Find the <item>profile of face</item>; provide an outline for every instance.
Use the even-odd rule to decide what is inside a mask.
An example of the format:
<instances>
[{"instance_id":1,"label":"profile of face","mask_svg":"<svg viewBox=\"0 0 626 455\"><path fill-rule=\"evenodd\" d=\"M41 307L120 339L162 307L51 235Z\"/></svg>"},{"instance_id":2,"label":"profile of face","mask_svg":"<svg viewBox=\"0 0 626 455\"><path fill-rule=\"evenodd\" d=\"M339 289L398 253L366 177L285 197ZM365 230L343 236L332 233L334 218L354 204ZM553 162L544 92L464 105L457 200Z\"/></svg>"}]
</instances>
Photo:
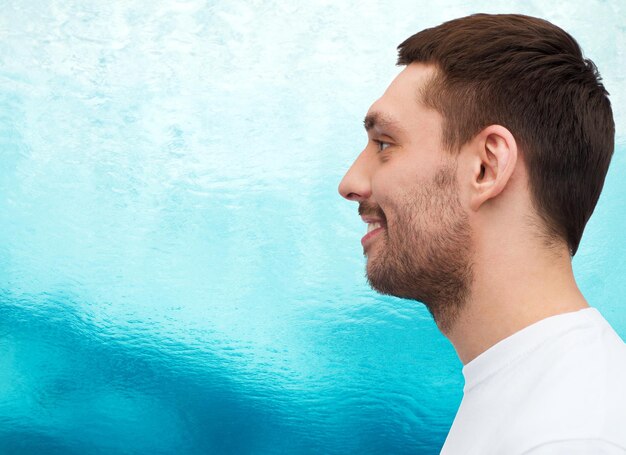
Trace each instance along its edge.
<instances>
[{"instance_id":1,"label":"profile of face","mask_svg":"<svg viewBox=\"0 0 626 455\"><path fill-rule=\"evenodd\" d=\"M441 146L442 118L438 112L423 105L419 100L419 89L433 76L434 68L422 64L414 63L407 66L394 80L382 96L371 106L365 119L368 143L339 184L339 192L346 199L359 202L359 213L366 222L379 221L382 227L373 231L362 239L364 254L367 258L366 277L371 287L381 293L419 301L425 304L439 327L444 333L452 327L467 297L472 278L471 231L467 213L460 201L456 157Z\"/></svg>"}]
</instances>

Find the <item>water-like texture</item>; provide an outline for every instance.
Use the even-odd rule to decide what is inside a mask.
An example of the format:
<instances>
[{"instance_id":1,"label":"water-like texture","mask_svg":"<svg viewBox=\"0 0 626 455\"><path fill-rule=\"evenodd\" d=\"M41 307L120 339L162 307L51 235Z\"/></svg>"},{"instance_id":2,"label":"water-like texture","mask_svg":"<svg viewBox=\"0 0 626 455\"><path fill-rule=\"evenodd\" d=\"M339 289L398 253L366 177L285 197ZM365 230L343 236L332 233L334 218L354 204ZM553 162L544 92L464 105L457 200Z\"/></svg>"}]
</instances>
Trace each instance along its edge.
<instances>
[{"instance_id":1,"label":"water-like texture","mask_svg":"<svg viewBox=\"0 0 626 455\"><path fill-rule=\"evenodd\" d=\"M624 7L617 1L545 6L526 2L485 2L487 9L461 2L420 3L405 1L359 2L157 1L95 2L91 1L0 2L0 383L0 453L232 453L236 454L285 453L438 453L462 395L461 364L421 304L377 295L366 286L360 237L366 232L355 206L339 198L337 183L365 142L361 118L395 74L395 46L415 31L471 12L519 12L546 17L570 31L600 68L612 97L617 122L618 146L600 203L584 237L574 265L584 293L622 335L626 337L626 281L625 149L626 115Z\"/></svg>"}]
</instances>

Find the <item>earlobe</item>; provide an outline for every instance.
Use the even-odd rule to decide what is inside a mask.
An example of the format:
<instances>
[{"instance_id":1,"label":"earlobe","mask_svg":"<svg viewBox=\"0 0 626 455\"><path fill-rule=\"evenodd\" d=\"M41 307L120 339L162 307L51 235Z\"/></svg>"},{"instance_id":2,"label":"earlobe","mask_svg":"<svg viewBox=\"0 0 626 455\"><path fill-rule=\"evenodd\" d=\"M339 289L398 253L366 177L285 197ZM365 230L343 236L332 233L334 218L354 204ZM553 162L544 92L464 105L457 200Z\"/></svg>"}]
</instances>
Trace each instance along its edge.
<instances>
[{"instance_id":1,"label":"earlobe","mask_svg":"<svg viewBox=\"0 0 626 455\"><path fill-rule=\"evenodd\" d=\"M479 210L484 204L500 195L509 182L516 164L518 151L515 139L508 129L499 125L490 125L479 133L474 140L474 158L475 168L472 186L471 208L475 211Z\"/></svg>"}]
</instances>

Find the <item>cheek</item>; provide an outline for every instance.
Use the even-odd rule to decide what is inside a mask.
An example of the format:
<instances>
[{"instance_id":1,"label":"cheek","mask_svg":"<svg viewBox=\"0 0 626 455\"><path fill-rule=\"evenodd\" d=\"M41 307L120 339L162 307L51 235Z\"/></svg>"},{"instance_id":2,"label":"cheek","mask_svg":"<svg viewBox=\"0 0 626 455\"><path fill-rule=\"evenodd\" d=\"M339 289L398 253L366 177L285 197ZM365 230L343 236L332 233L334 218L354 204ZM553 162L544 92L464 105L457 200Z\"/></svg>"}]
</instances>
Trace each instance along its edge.
<instances>
[{"instance_id":1,"label":"cheek","mask_svg":"<svg viewBox=\"0 0 626 455\"><path fill-rule=\"evenodd\" d=\"M373 198L382 211L388 223L388 228L393 230L397 224L409 224L415 221L413 217L420 207L419 199L423 192L424 184L427 179L424 174L425 168L417 169L413 162L408 163L397 160L393 162L389 162L384 169L380 169L372 179L371 186Z\"/></svg>"},{"instance_id":2,"label":"cheek","mask_svg":"<svg viewBox=\"0 0 626 455\"><path fill-rule=\"evenodd\" d=\"M416 160L398 159L394 162L389 161L388 166L385 170L384 180L398 192L407 193L414 192L416 188L420 186L425 182L429 181L432 177L429 171L430 168L426 162L421 165L416 165Z\"/></svg>"},{"instance_id":3,"label":"cheek","mask_svg":"<svg viewBox=\"0 0 626 455\"><path fill-rule=\"evenodd\" d=\"M376 180L372 180L372 195L375 203L382 212L385 217L388 217L390 213L392 213L397 205L398 197L398 189L391 179L382 176Z\"/></svg>"},{"instance_id":4,"label":"cheek","mask_svg":"<svg viewBox=\"0 0 626 455\"><path fill-rule=\"evenodd\" d=\"M401 160L399 156L392 156L388 162L383 164L372 177L371 185L373 194L377 199L381 198L396 199L398 194L405 192L407 189L413 187L420 177L417 172L412 163L405 160Z\"/></svg>"},{"instance_id":5,"label":"cheek","mask_svg":"<svg viewBox=\"0 0 626 455\"><path fill-rule=\"evenodd\" d=\"M378 172L372 177L371 184L371 193L373 198L375 202L380 204L382 200L383 201L389 199L390 195L393 191L393 186L390 182L389 177L383 172Z\"/></svg>"}]
</instances>

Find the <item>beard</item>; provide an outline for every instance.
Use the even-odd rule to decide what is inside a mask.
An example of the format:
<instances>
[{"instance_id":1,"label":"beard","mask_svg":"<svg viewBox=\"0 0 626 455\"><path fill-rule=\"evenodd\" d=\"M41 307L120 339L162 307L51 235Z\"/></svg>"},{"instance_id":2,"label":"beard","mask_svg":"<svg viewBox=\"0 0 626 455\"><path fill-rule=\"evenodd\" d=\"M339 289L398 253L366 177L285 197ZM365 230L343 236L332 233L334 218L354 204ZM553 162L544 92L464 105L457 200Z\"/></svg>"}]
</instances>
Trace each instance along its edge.
<instances>
[{"instance_id":1,"label":"beard","mask_svg":"<svg viewBox=\"0 0 626 455\"><path fill-rule=\"evenodd\" d=\"M373 289L383 294L420 301L425 304L440 330L445 334L451 331L468 297L472 280L471 231L468 218L459 201L455 166L442 166L430 182L417 184L400 195L394 209L395 218L381 233L375 243L370 246L366 272L367 281ZM379 207L368 206L364 202L359 208L359 212L375 213L384 219L384 215Z\"/></svg>"}]
</instances>

